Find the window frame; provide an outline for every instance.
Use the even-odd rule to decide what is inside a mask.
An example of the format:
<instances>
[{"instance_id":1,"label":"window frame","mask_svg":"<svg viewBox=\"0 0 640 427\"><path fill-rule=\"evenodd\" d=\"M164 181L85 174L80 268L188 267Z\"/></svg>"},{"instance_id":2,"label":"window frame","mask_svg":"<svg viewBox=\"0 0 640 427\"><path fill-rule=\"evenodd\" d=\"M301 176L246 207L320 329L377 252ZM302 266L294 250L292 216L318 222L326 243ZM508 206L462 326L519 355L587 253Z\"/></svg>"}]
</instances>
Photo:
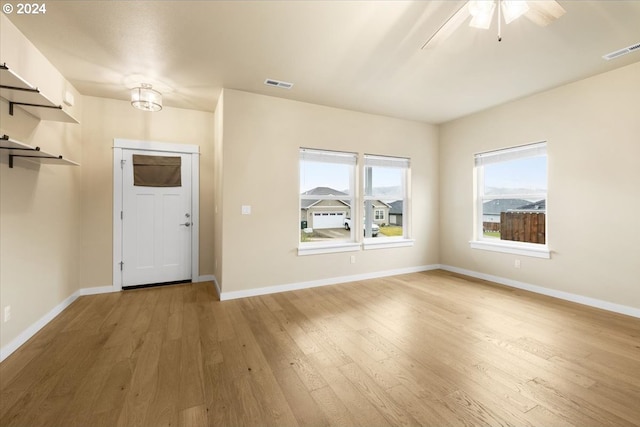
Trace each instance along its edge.
<instances>
[{"instance_id":1,"label":"window frame","mask_svg":"<svg viewBox=\"0 0 640 427\"><path fill-rule=\"evenodd\" d=\"M362 226L361 230L366 230L367 219L365 206L367 202L373 202L389 196L387 195L373 193L373 168L377 166L381 167L396 168L401 169L401 189L399 193L392 195L395 200L402 200L403 204L402 215L402 221L403 235L391 237L366 237L366 231L363 240L363 249L375 249L410 246L414 245L414 239L411 239L411 231L410 227L411 221L410 195L411 171L411 160L407 157L403 157L384 155L369 154L365 153L363 156L362 169L362 179L363 185L359 205L363 210L363 220L358 217L362 222ZM375 212L371 212L371 222L375 222ZM372 182L369 185L369 178Z\"/></svg>"},{"instance_id":2,"label":"window frame","mask_svg":"<svg viewBox=\"0 0 640 427\"><path fill-rule=\"evenodd\" d=\"M299 170L298 177L299 183L302 176L302 162L306 160L320 163L335 164L346 164L350 166L349 175L349 192L345 195L306 195L299 192L298 212L302 212L302 200L331 200L348 201L352 217L355 215L353 211L358 211L357 206L357 190L356 192L358 157L357 153L300 147L299 150L298 164ZM349 239L324 242L302 242L298 236L298 255L307 255L338 252L356 251L360 249L360 243L355 239L354 228L356 227L351 227ZM300 237L300 228L297 234Z\"/></svg>"},{"instance_id":3,"label":"window frame","mask_svg":"<svg viewBox=\"0 0 640 427\"><path fill-rule=\"evenodd\" d=\"M474 216L473 239L469 242L470 248L525 256L550 259L551 253L549 246L548 221L549 206L548 201L548 163L547 140L539 142L478 153L474 155ZM503 240L485 237L483 230L483 204L488 200L523 198L533 196L538 200L545 199L545 244ZM484 195L484 165L501 163L513 160L536 157L545 156L547 165L547 173L546 177L547 188L546 192L519 194L491 195Z\"/></svg>"}]
</instances>

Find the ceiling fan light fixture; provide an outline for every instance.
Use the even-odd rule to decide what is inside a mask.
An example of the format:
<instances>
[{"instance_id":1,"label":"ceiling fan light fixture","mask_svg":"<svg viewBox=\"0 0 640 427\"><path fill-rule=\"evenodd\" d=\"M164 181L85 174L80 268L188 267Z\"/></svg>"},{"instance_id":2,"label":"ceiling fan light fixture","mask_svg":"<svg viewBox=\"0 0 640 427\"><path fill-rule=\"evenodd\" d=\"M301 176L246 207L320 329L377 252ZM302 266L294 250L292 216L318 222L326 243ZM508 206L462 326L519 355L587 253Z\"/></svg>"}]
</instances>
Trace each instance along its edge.
<instances>
[{"instance_id":1,"label":"ceiling fan light fixture","mask_svg":"<svg viewBox=\"0 0 640 427\"><path fill-rule=\"evenodd\" d=\"M473 0L468 3L469 14L470 13L472 17L470 24L471 27L483 29L489 29L491 24L495 8L495 2L492 0Z\"/></svg>"},{"instance_id":2,"label":"ceiling fan light fixture","mask_svg":"<svg viewBox=\"0 0 640 427\"><path fill-rule=\"evenodd\" d=\"M143 111L154 112L162 110L162 94L152 88L152 85L145 83L141 83L140 87L136 87L131 90L131 105L135 108Z\"/></svg>"},{"instance_id":3,"label":"ceiling fan light fixture","mask_svg":"<svg viewBox=\"0 0 640 427\"><path fill-rule=\"evenodd\" d=\"M503 0L501 3L503 13L506 24L510 24L514 20L518 18L524 14L529 11L529 7L526 1L520 0Z\"/></svg>"}]
</instances>

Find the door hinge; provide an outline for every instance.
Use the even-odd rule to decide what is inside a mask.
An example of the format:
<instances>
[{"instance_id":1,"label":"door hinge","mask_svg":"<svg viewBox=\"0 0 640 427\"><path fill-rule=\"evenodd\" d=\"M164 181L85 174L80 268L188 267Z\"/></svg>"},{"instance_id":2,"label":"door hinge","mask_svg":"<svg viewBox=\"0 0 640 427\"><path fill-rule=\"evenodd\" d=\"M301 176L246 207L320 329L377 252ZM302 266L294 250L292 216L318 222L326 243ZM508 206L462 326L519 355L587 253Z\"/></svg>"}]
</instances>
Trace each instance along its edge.
<instances>
[{"instance_id":1,"label":"door hinge","mask_svg":"<svg viewBox=\"0 0 640 427\"><path fill-rule=\"evenodd\" d=\"M120 261L122 262L119 262L120 266L120 269L122 272L123 268L124 262Z\"/></svg>"},{"instance_id":2,"label":"door hinge","mask_svg":"<svg viewBox=\"0 0 640 427\"><path fill-rule=\"evenodd\" d=\"M121 211L121 215L119 216L121 216L121 220L123 220L123 211Z\"/></svg>"},{"instance_id":3,"label":"door hinge","mask_svg":"<svg viewBox=\"0 0 640 427\"><path fill-rule=\"evenodd\" d=\"M126 162L126 161L127 160L123 159L120 161L121 165L121 169L123 169Z\"/></svg>"}]
</instances>

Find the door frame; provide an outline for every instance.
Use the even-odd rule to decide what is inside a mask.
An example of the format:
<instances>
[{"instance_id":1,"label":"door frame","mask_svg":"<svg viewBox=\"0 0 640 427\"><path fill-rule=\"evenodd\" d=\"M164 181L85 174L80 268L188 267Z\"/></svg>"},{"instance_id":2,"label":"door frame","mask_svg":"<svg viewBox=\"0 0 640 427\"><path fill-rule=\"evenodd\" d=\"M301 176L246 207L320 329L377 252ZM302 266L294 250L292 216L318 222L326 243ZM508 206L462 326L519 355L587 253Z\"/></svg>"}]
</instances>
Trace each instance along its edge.
<instances>
[{"instance_id":1,"label":"door frame","mask_svg":"<svg viewBox=\"0 0 640 427\"><path fill-rule=\"evenodd\" d=\"M115 138L113 142L113 255L112 263L113 267L113 287L116 292L122 290L122 272L120 263L122 259L123 229L121 215L123 207L123 178L122 170L123 150L157 151L170 153L191 154L192 158L191 189L191 203L192 207L191 214L192 229L191 250L191 282L197 282L199 277L199 154L199 146L195 145L141 140L134 140Z\"/></svg>"}]
</instances>

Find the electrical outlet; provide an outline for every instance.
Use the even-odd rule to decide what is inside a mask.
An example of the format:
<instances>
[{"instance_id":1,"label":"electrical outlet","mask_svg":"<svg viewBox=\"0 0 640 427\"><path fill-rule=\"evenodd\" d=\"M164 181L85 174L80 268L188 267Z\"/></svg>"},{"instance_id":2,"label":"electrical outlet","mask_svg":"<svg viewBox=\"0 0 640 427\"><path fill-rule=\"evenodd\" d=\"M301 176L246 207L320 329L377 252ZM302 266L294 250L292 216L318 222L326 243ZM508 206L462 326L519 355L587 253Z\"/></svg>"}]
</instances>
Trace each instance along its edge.
<instances>
[{"instance_id":1,"label":"electrical outlet","mask_svg":"<svg viewBox=\"0 0 640 427\"><path fill-rule=\"evenodd\" d=\"M521 263L519 259L516 259L514 262L514 267L519 269L521 267Z\"/></svg>"},{"instance_id":2,"label":"electrical outlet","mask_svg":"<svg viewBox=\"0 0 640 427\"><path fill-rule=\"evenodd\" d=\"M8 322L11 318L11 305L10 307L9 305L4 307L4 322Z\"/></svg>"},{"instance_id":3,"label":"electrical outlet","mask_svg":"<svg viewBox=\"0 0 640 427\"><path fill-rule=\"evenodd\" d=\"M351 255L350 258L350 262L351 264L355 264L356 263L356 259L355 255Z\"/></svg>"}]
</instances>

